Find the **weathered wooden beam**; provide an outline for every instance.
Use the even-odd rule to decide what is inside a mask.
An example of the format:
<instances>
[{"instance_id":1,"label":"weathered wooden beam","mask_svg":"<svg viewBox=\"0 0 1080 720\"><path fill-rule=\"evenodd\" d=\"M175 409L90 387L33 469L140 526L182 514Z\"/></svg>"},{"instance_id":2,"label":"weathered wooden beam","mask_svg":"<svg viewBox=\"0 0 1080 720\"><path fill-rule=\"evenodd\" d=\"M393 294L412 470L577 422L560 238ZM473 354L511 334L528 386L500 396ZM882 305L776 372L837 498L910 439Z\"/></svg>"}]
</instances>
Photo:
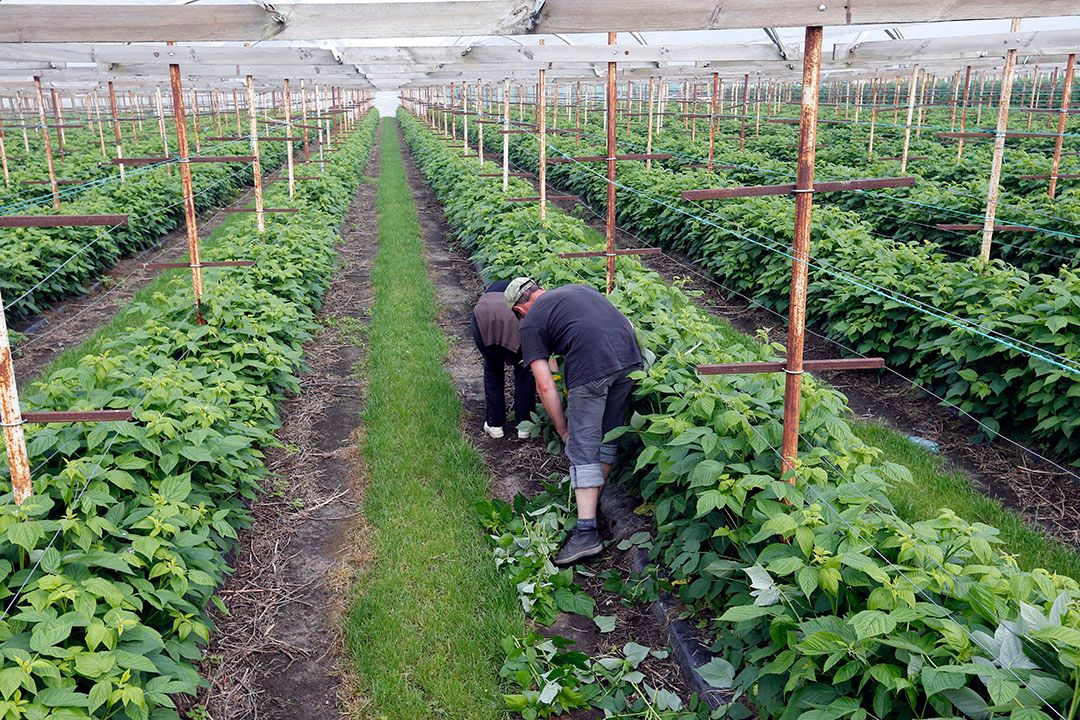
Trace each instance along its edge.
<instances>
[{"instance_id":1,"label":"weathered wooden beam","mask_svg":"<svg viewBox=\"0 0 1080 720\"><path fill-rule=\"evenodd\" d=\"M669 153L629 153L627 154L618 154L614 156L614 160L632 160L639 161L652 159L659 160L670 159L673 155ZM606 156L598 155L588 156L568 157L551 159L547 162L554 164L564 164L574 162L600 162L609 160Z\"/></svg>"},{"instance_id":2,"label":"weathered wooden beam","mask_svg":"<svg viewBox=\"0 0 1080 720\"><path fill-rule=\"evenodd\" d=\"M132 410L128 409L121 410L96 410L74 411L53 411L21 412L22 418L26 423L44 424L51 423L109 422L114 421L130 421L132 417Z\"/></svg>"},{"instance_id":3,"label":"weathered wooden beam","mask_svg":"<svg viewBox=\"0 0 1080 720\"><path fill-rule=\"evenodd\" d=\"M936 224L935 228L940 230L955 231L976 231L984 229L984 225L980 224ZM1011 225L995 224L993 227L995 232L1001 231L1020 232L1037 232L1039 228L1017 225Z\"/></svg>"},{"instance_id":4,"label":"weathered wooden beam","mask_svg":"<svg viewBox=\"0 0 1080 720\"><path fill-rule=\"evenodd\" d=\"M194 266L189 262L152 262L142 264L143 270L163 270L184 268L185 270ZM255 261L201 261L197 267L206 268L240 267L255 266Z\"/></svg>"},{"instance_id":5,"label":"weathered wooden beam","mask_svg":"<svg viewBox=\"0 0 1080 720\"><path fill-rule=\"evenodd\" d=\"M0 227L77 227L100 226L120 226L128 224L128 215L28 215L0 216Z\"/></svg>"},{"instance_id":6,"label":"weathered wooden beam","mask_svg":"<svg viewBox=\"0 0 1080 720\"><path fill-rule=\"evenodd\" d=\"M509 202L538 202L541 198L538 196L530 196L526 197L515 197L503 198L504 201ZM545 200L552 201L566 201L577 200L577 197L573 195L547 195Z\"/></svg>"},{"instance_id":7,"label":"weathered wooden beam","mask_svg":"<svg viewBox=\"0 0 1080 720\"><path fill-rule=\"evenodd\" d=\"M559 253L557 257L564 258L578 258L601 257L633 255L651 255L662 254L663 250L660 248L632 248L630 249L618 249L612 250L609 254L607 250L593 251L586 251Z\"/></svg>"}]
</instances>

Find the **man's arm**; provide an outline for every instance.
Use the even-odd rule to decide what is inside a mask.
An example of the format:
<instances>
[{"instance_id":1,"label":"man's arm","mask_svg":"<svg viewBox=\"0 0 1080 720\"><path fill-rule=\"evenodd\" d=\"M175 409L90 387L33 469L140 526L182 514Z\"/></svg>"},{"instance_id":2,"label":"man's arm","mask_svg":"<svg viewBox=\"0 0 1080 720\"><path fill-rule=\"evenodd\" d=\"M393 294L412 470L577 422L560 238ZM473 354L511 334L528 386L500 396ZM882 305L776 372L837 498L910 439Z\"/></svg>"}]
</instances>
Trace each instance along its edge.
<instances>
[{"instance_id":1,"label":"man's arm","mask_svg":"<svg viewBox=\"0 0 1080 720\"><path fill-rule=\"evenodd\" d=\"M568 429L560 396L547 360L543 359L538 359L531 362L530 367L535 379L537 388L542 404L554 424L556 430L565 443L568 435Z\"/></svg>"}]
</instances>

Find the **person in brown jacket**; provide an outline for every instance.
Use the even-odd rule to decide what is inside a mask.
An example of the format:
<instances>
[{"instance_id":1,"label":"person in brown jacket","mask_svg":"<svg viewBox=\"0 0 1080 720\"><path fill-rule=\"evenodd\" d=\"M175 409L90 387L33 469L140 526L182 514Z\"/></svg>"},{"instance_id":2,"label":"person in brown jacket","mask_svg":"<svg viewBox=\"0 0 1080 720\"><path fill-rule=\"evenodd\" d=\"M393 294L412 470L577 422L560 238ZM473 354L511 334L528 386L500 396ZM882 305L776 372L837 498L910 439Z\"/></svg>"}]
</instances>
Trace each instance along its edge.
<instances>
[{"instance_id":1,"label":"person in brown jacket","mask_svg":"<svg viewBox=\"0 0 1080 720\"><path fill-rule=\"evenodd\" d=\"M485 421L483 431L492 438L502 438L507 420L504 384L506 366L512 366L514 377L514 419L518 426L518 439L529 438L529 432L520 428L520 423L529 419L536 405L536 384L531 370L523 365L519 332L519 319L506 305L503 294L510 281L501 281L490 284L474 308L471 321L473 339L484 360Z\"/></svg>"}]
</instances>

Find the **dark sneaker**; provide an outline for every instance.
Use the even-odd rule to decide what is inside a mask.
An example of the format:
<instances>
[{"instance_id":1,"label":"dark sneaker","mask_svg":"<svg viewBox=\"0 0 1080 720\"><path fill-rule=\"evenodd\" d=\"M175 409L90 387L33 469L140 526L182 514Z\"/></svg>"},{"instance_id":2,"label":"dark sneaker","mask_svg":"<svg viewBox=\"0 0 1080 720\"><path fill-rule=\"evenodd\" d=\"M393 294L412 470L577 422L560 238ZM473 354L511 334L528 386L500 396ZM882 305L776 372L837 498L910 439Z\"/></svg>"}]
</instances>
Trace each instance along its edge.
<instances>
[{"instance_id":1,"label":"dark sneaker","mask_svg":"<svg viewBox=\"0 0 1080 720\"><path fill-rule=\"evenodd\" d=\"M557 566L566 566L587 558L593 557L600 554L603 550L603 545L600 539L599 532L595 529L581 529L574 527L553 562Z\"/></svg>"}]
</instances>

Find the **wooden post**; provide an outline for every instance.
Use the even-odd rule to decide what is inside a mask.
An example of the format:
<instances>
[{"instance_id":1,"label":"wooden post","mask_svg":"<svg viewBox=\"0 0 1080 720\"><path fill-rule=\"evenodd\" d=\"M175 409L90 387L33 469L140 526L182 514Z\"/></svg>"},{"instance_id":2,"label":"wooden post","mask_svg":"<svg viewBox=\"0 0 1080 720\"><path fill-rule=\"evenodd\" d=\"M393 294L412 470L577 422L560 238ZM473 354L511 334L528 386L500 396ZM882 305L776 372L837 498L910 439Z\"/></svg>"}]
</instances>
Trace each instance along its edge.
<instances>
[{"instance_id":1,"label":"wooden post","mask_svg":"<svg viewBox=\"0 0 1080 720\"><path fill-rule=\"evenodd\" d=\"M554 130L558 128L558 121L560 105L559 94L558 79L556 78L553 82L552 96L553 100L553 105L552 128Z\"/></svg>"},{"instance_id":2,"label":"wooden post","mask_svg":"<svg viewBox=\"0 0 1080 720\"><path fill-rule=\"evenodd\" d=\"M50 92L51 102L54 121L57 126L57 148L59 152L60 160L63 162L65 158L64 141L65 141L64 122L60 110L60 103L55 89L51 87Z\"/></svg>"},{"instance_id":3,"label":"wooden post","mask_svg":"<svg viewBox=\"0 0 1080 720\"><path fill-rule=\"evenodd\" d=\"M163 156L169 156L169 148L165 123L162 96L160 88L155 88L156 109L158 118L158 125L162 146Z\"/></svg>"},{"instance_id":4,"label":"wooden post","mask_svg":"<svg viewBox=\"0 0 1080 720\"><path fill-rule=\"evenodd\" d=\"M1035 65L1032 80L1032 86L1029 105L1029 110L1026 125L1026 130L1030 131L1033 118L1033 111L1036 106L1039 88L1039 70L1038 65Z\"/></svg>"},{"instance_id":5,"label":"wooden post","mask_svg":"<svg viewBox=\"0 0 1080 720\"><path fill-rule=\"evenodd\" d=\"M253 160L254 195L258 234L265 232L265 215L263 210L262 181L257 122L255 108L255 98L253 80L252 75L246 75L246 81L250 134L250 143Z\"/></svg>"},{"instance_id":6,"label":"wooden post","mask_svg":"<svg viewBox=\"0 0 1080 720\"><path fill-rule=\"evenodd\" d=\"M477 91L477 114L478 120L477 124L478 138L478 160L481 167L484 162L484 124L486 123L481 122L485 113L485 106L484 89L482 84L482 80L478 78L476 87Z\"/></svg>"},{"instance_id":7,"label":"wooden post","mask_svg":"<svg viewBox=\"0 0 1080 720\"><path fill-rule=\"evenodd\" d=\"M185 112L181 81L180 68L178 64L170 64L169 68L177 142L189 255L192 275L192 283L196 321L200 325L205 323L201 313L201 298L203 290L201 259L190 162Z\"/></svg>"},{"instance_id":8,"label":"wooden post","mask_svg":"<svg viewBox=\"0 0 1080 720\"><path fill-rule=\"evenodd\" d=\"M647 132L646 155L652 154L653 130L654 104L654 84L655 80L653 76L650 76L648 90L648 127ZM646 169L651 170L652 158L646 159Z\"/></svg>"},{"instance_id":9,"label":"wooden post","mask_svg":"<svg viewBox=\"0 0 1080 720\"><path fill-rule=\"evenodd\" d=\"M546 204L547 200L546 185L547 150L546 143L546 86L545 71L542 66L539 70L537 97L537 114L539 145L538 180L539 196L539 219L542 224L546 218ZM545 41L541 38L538 45L543 46Z\"/></svg>"},{"instance_id":10,"label":"wooden post","mask_svg":"<svg viewBox=\"0 0 1080 720\"><path fill-rule=\"evenodd\" d=\"M99 108L96 89L91 95L91 101L97 127L100 147L103 160L108 160L104 137L103 124Z\"/></svg>"},{"instance_id":11,"label":"wooden post","mask_svg":"<svg viewBox=\"0 0 1080 720\"><path fill-rule=\"evenodd\" d=\"M117 159L123 159L122 139L118 115L116 96L114 86L112 81L108 81L108 87L115 142L115 147ZM125 180L125 167L123 163L119 163L119 170L121 181Z\"/></svg>"},{"instance_id":12,"label":"wooden post","mask_svg":"<svg viewBox=\"0 0 1080 720\"><path fill-rule=\"evenodd\" d=\"M3 427L7 455L12 482L14 500L17 505L22 505L32 493L32 481L15 376L8 331L4 315L2 295L0 297L0 423Z\"/></svg>"},{"instance_id":13,"label":"wooden post","mask_svg":"<svg viewBox=\"0 0 1080 720\"><path fill-rule=\"evenodd\" d=\"M877 112L877 98L881 83L881 78L874 78L872 81L871 106L871 113L868 146L868 159L873 160L873 153L875 134L875 127Z\"/></svg>"},{"instance_id":14,"label":"wooden post","mask_svg":"<svg viewBox=\"0 0 1080 720\"><path fill-rule=\"evenodd\" d=\"M745 136L748 107L749 79L749 75L747 72L744 76L741 111L740 114L740 151L745 150Z\"/></svg>"},{"instance_id":15,"label":"wooden post","mask_svg":"<svg viewBox=\"0 0 1080 720\"><path fill-rule=\"evenodd\" d=\"M314 89L315 112L317 120L316 124L318 128L318 144L320 164L320 172L325 172L324 151L324 124L322 98L322 90L317 82Z\"/></svg>"},{"instance_id":16,"label":"wooden post","mask_svg":"<svg viewBox=\"0 0 1080 720\"><path fill-rule=\"evenodd\" d=\"M305 85L303 78L300 81L301 107L302 135L304 158L305 165L310 163L310 151L308 129L307 98Z\"/></svg>"},{"instance_id":17,"label":"wooden post","mask_svg":"<svg viewBox=\"0 0 1080 720\"><path fill-rule=\"evenodd\" d=\"M716 125L717 104L720 85L719 84L719 72L713 72L712 92L710 106L709 129L709 141L707 163L707 170L712 173L713 167Z\"/></svg>"},{"instance_id":18,"label":"wooden post","mask_svg":"<svg viewBox=\"0 0 1080 720\"><path fill-rule=\"evenodd\" d=\"M216 130L218 135L220 136L224 135L221 116L221 101L220 94L217 90L213 90L211 96L213 109L215 114Z\"/></svg>"},{"instance_id":19,"label":"wooden post","mask_svg":"<svg viewBox=\"0 0 1080 720\"><path fill-rule=\"evenodd\" d=\"M612 292L614 277L614 260L616 209L615 205L616 199L615 187L616 173L616 127L617 93L616 81L617 67L616 63L612 61L607 63L606 105L607 109L606 126L607 175L606 218L606 287L608 295ZM614 46L618 35L614 32L608 32L608 45Z\"/></svg>"},{"instance_id":20,"label":"wooden post","mask_svg":"<svg viewBox=\"0 0 1080 720\"><path fill-rule=\"evenodd\" d=\"M907 166L909 151L914 107L916 96L919 74L919 67L917 63L913 67L911 79L908 90L908 102L904 136L901 157L900 173L904 174Z\"/></svg>"},{"instance_id":21,"label":"wooden post","mask_svg":"<svg viewBox=\"0 0 1080 720\"><path fill-rule=\"evenodd\" d=\"M803 65L799 152L796 182L796 208L785 377L784 418L782 442L782 477L794 470L797 464L807 295L808 271L817 131L817 119L822 40L822 26L806 27Z\"/></svg>"},{"instance_id":22,"label":"wooden post","mask_svg":"<svg viewBox=\"0 0 1080 720\"><path fill-rule=\"evenodd\" d=\"M1071 53L1068 57L1064 79L1064 85L1061 98L1057 132L1052 163L1048 193L1051 198L1055 198L1057 181L1063 142L1063 137L1066 126L1075 68L1076 53Z\"/></svg>"},{"instance_id":23,"label":"wooden post","mask_svg":"<svg viewBox=\"0 0 1080 720\"><path fill-rule=\"evenodd\" d=\"M242 135L242 128L239 109L239 102L236 89L232 89L232 96L234 116L235 116L236 130L237 135Z\"/></svg>"},{"instance_id":24,"label":"wooden post","mask_svg":"<svg viewBox=\"0 0 1080 720\"><path fill-rule=\"evenodd\" d=\"M0 170L2 173L5 187L10 187L10 180L7 155L6 154L5 138L3 124L2 113L0 113Z\"/></svg>"},{"instance_id":25,"label":"wooden post","mask_svg":"<svg viewBox=\"0 0 1080 720\"><path fill-rule=\"evenodd\" d=\"M954 131L955 127L957 104L960 87L960 72L958 71L954 74L953 83L953 91L950 109L950 131Z\"/></svg>"},{"instance_id":26,"label":"wooden post","mask_svg":"<svg viewBox=\"0 0 1080 720\"><path fill-rule=\"evenodd\" d=\"M60 204L59 188L55 171L50 134L47 125L40 76L34 76L35 89L38 101L39 119L49 175L54 208L59 210Z\"/></svg>"},{"instance_id":27,"label":"wooden post","mask_svg":"<svg viewBox=\"0 0 1080 720\"><path fill-rule=\"evenodd\" d=\"M931 86L931 103L933 99L933 85L929 74L923 71L922 76L922 82L919 88L919 105L916 122L916 138L921 137L921 133L927 101L926 102L927 87Z\"/></svg>"},{"instance_id":28,"label":"wooden post","mask_svg":"<svg viewBox=\"0 0 1080 720\"><path fill-rule=\"evenodd\" d=\"M504 79L503 98L503 123L502 146L502 187L504 192L508 192L509 172L509 160L508 156L509 148L509 134L511 118L510 79Z\"/></svg>"},{"instance_id":29,"label":"wooden post","mask_svg":"<svg viewBox=\"0 0 1080 720\"><path fill-rule=\"evenodd\" d=\"M1053 103L1056 86L1058 71L1058 66L1054 65L1051 74L1049 86L1049 92L1048 96L1047 107L1051 107ZM1052 114L1047 112L1047 124L1046 126L1048 130L1052 128Z\"/></svg>"},{"instance_id":30,"label":"wooden post","mask_svg":"<svg viewBox=\"0 0 1080 720\"><path fill-rule=\"evenodd\" d=\"M196 154L201 154L199 115L199 104L197 91L193 90L191 94L193 106L193 123L192 127Z\"/></svg>"},{"instance_id":31,"label":"wooden post","mask_svg":"<svg viewBox=\"0 0 1080 720\"><path fill-rule=\"evenodd\" d=\"M965 71L963 89L963 96L959 129L961 135L958 140L957 163L962 157L964 142L963 134L965 130L970 88L971 72L971 66L967 65Z\"/></svg>"},{"instance_id":32,"label":"wooden post","mask_svg":"<svg viewBox=\"0 0 1080 720\"><path fill-rule=\"evenodd\" d=\"M21 91L17 91L16 94L18 100L17 111L16 110L18 124L22 125L21 132L24 145L24 152L29 154L30 150L27 132L23 115L23 111L25 107L26 101L23 97Z\"/></svg>"},{"instance_id":33,"label":"wooden post","mask_svg":"<svg viewBox=\"0 0 1080 720\"><path fill-rule=\"evenodd\" d=\"M1008 118L1016 56L1016 49L1009 49L1007 53L1001 83L997 125L995 135L982 242L980 250L980 260L984 265L989 262L997 207L1000 189L1000 176L1009 117ZM1012 21L1011 32L1019 32L1020 20L1017 18Z\"/></svg>"},{"instance_id":34,"label":"wooden post","mask_svg":"<svg viewBox=\"0 0 1080 720\"><path fill-rule=\"evenodd\" d=\"M295 197L294 152L292 138L293 134L291 100L289 79L285 78L283 82L284 92L284 97L283 95L285 122L286 139L288 187L290 200Z\"/></svg>"}]
</instances>

